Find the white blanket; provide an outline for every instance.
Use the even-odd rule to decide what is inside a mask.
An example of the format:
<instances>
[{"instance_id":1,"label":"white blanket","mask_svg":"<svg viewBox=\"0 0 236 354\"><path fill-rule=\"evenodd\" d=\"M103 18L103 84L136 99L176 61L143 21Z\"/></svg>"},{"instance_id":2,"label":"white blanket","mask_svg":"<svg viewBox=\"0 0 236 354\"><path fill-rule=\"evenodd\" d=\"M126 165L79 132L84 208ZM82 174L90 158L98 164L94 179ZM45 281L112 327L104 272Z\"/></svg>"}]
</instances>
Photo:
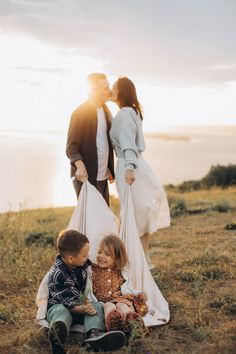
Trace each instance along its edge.
<instances>
[{"instance_id":1,"label":"white blanket","mask_svg":"<svg viewBox=\"0 0 236 354\"><path fill-rule=\"evenodd\" d=\"M75 208L71 218L67 227L67 229L71 229L76 230L86 235L90 242L89 259L93 262L95 262L98 246L101 238L110 233L114 234L118 234L119 224L118 220L111 210L107 205L104 199L94 186L87 181L86 180L83 184L78 200L77 206Z\"/></svg>"},{"instance_id":2,"label":"white blanket","mask_svg":"<svg viewBox=\"0 0 236 354\"><path fill-rule=\"evenodd\" d=\"M126 185L125 194L122 206L121 207L121 225L120 236L125 244L128 256L129 263L128 267L130 280L135 289L139 289L146 292L148 297L148 301L149 313L143 318L146 326L160 325L168 322L170 317L168 304L161 293L152 276L147 263L141 242L135 220L134 209L130 187L129 185Z\"/></svg>"},{"instance_id":3,"label":"white blanket","mask_svg":"<svg viewBox=\"0 0 236 354\"><path fill-rule=\"evenodd\" d=\"M145 291L148 296L149 313L143 318L146 326L160 325L169 321L169 311L168 304L162 295L151 274L146 260L138 233L134 215L134 210L130 187L127 185L125 198L121 210L121 223L120 236L123 240L127 250L129 262L128 268L129 278L131 281L134 289ZM89 256L91 261L95 261L98 245L101 238L110 233L119 235L117 217L112 212L101 195L92 184L87 181L84 183L79 196L77 205L75 208L69 223L67 229L73 229L85 234L89 238L90 244L90 249ZM39 287L36 299L36 304L38 308L36 322L45 327L48 327L46 316L48 296L48 285L47 287L48 274L46 274ZM80 331L84 328L78 325L76 330ZM94 300L94 295L90 294L90 298ZM86 285L89 287L89 280ZM72 330L76 328L72 326Z\"/></svg>"}]
</instances>

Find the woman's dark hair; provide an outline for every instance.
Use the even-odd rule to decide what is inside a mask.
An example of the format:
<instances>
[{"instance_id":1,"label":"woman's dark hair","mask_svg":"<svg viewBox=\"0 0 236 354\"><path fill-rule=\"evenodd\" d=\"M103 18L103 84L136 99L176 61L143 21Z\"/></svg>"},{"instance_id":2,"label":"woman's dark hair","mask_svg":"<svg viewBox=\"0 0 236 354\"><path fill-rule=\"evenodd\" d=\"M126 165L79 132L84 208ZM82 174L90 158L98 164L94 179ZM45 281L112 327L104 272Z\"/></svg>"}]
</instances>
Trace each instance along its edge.
<instances>
[{"instance_id":1,"label":"woman's dark hair","mask_svg":"<svg viewBox=\"0 0 236 354\"><path fill-rule=\"evenodd\" d=\"M137 114L139 112L141 119L142 120L143 120L142 109L142 107L138 100L135 86L131 80L126 77L122 77L118 79L116 83L118 91L118 97L119 106L120 108L125 107L130 107L134 109Z\"/></svg>"}]
</instances>

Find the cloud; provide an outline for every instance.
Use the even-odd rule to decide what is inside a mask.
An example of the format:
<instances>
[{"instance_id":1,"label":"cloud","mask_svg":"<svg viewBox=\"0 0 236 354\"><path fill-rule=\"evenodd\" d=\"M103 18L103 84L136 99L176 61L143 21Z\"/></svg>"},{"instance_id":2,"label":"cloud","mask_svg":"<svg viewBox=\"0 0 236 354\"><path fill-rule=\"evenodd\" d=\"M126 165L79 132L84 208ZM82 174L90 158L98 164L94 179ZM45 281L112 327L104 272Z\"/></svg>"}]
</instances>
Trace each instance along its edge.
<instances>
[{"instance_id":1,"label":"cloud","mask_svg":"<svg viewBox=\"0 0 236 354\"><path fill-rule=\"evenodd\" d=\"M14 0L10 1L2 0L0 7L0 20L2 32L13 32L22 35L29 35L60 48L64 51L64 55L75 53L92 57L104 62L107 70L113 74L123 74L148 79L154 82L168 82L182 84L190 83L197 85L216 83L223 83L230 80L236 80L236 70L235 66L227 70L213 70L214 67L224 67L236 59L236 23L235 19L236 5L234 1L206 0L191 1L187 0L174 0L170 1L152 0L133 0L129 1L103 0L96 1L88 0L61 0L57 1L49 0L44 1L40 0Z\"/></svg>"},{"instance_id":2,"label":"cloud","mask_svg":"<svg viewBox=\"0 0 236 354\"><path fill-rule=\"evenodd\" d=\"M46 73L53 74L57 74L64 75L69 73L68 70L67 70L60 68L40 68L28 66L18 66L13 68L13 69L18 70L23 70L35 72Z\"/></svg>"},{"instance_id":3,"label":"cloud","mask_svg":"<svg viewBox=\"0 0 236 354\"><path fill-rule=\"evenodd\" d=\"M42 85L42 83L38 81L32 81L31 83L30 81L30 86L33 87L41 87Z\"/></svg>"}]
</instances>

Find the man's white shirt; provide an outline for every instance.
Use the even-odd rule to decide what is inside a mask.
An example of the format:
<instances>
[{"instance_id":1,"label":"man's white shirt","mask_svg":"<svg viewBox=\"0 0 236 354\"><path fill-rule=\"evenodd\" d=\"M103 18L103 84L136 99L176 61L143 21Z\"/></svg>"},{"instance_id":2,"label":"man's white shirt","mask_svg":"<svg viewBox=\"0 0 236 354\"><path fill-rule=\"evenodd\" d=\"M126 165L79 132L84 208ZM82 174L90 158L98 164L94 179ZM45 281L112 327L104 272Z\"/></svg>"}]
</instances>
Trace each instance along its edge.
<instances>
[{"instance_id":1,"label":"man's white shirt","mask_svg":"<svg viewBox=\"0 0 236 354\"><path fill-rule=\"evenodd\" d=\"M106 180L108 177L108 166L109 148L107 134L107 124L103 108L99 108L97 111L97 129L96 144L97 148L98 164L98 169L97 180L100 181Z\"/></svg>"}]
</instances>

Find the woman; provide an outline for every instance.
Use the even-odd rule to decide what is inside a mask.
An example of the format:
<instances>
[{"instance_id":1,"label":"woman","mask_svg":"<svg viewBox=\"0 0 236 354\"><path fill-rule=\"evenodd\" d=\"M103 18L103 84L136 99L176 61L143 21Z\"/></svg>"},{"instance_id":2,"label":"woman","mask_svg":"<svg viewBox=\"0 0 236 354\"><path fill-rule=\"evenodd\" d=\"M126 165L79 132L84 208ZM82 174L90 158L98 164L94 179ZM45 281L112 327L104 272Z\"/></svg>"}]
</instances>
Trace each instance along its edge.
<instances>
[{"instance_id":1,"label":"woman","mask_svg":"<svg viewBox=\"0 0 236 354\"><path fill-rule=\"evenodd\" d=\"M169 209L165 192L157 178L150 167L142 157L142 153L145 149L145 143L142 128L143 115L141 106L137 98L136 90L133 82L126 77L121 77L114 83L111 100L116 103L120 109L113 121L110 136L118 159L116 167L116 179L119 196L122 203L124 196L126 182L130 185L134 204L136 222L146 258L149 265L150 269L154 268L149 255L149 236L158 229L170 226L170 218Z\"/></svg>"}]
</instances>

